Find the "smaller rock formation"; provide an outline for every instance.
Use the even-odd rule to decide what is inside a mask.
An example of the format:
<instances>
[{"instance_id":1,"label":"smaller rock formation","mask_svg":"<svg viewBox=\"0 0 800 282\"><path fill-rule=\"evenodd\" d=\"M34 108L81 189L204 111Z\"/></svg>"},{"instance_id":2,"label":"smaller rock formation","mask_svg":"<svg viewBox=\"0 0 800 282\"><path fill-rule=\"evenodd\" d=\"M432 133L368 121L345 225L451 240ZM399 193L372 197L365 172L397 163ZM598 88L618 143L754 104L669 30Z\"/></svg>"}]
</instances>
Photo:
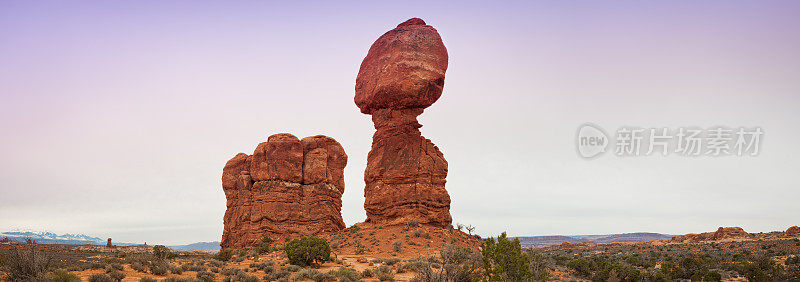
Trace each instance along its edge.
<instances>
[{"instance_id":1,"label":"smaller rock formation","mask_svg":"<svg viewBox=\"0 0 800 282\"><path fill-rule=\"evenodd\" d=\"M7 237L3 238L5 239L0 240L0 243L6 243L10 242L10 239Z\"/></svg>"},{"instance_id":2,"label":"smaller rock formation","mask_svg":"<svg viewBox=\"0 0 800 282\"><path fill-rule=\"evenodd\" d=\"M793 227L790 227L786 230L784 235L791 238L794 237L800 237L800 227L796 226L791 226Z\"/></svg>"},{"instance_id":3,"label":"smaller rock formation","mask_svg":"<svg viewBox=\"0 0 800 282\"><path fill-rule=\"evenodd\" d=\"M686 243L696 243L706 241L730 241L747 239L751 239L755 236L746 232L740 227L719 227L716 232L707 232L699 234L694 234L678 235L673 237L669 242Z\"/></svg>"},{"instance_id":4,"label":"smaller rock formation","mask_svg":"<svg viewBox=\"0 0 800 282\"><path fill-rule=\"evenodd\" d=\"M282 239L287 235L291 237L337 231L346 228L341 216L341 196L345 189L343 171L348 159L341 145L332 138L320 135L305 138L301 140L287 132L270 136L267 141L258 145L252 155L239 153L227 162L223 170L222 179L222 186L227 199L227 209L224 216L224 227L222 239L220 244L223 249L236 249L256 246L264 236L277 240Z\"/></svg>"}]
</instances>

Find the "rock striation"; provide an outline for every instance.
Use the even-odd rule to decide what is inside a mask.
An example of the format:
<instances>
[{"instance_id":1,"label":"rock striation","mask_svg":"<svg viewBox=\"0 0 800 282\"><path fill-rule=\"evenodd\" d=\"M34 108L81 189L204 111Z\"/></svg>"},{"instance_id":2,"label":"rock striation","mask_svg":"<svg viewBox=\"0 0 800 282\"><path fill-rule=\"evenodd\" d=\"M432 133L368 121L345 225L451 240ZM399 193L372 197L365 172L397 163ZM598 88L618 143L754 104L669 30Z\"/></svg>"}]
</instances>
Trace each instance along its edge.
<instances>
[{"instance_id":1,"label":"rock striation","mask_svg":"<svg viewBox=\"0 0 800 282\"><path fill-rule=\"evenodd\" d=\"M288 133L271 135L267 141L259 144L251 156L241 152L227 162L223 170L222 184L227 200L227 209L224 216L224 229L220 245L224 249L236 249L256 246L265 235L276 240L288 236L293 237L337 231L346 228L341 216L341 196L345 189L343 171L347 161L347 156L341 145L332 138L320 135L300 139Z\"/></svg>"},{"instance_id":2,"label":"rock striation","mask_svg":"<svg viewBox=\"0 0 800 282\"><path fill-rule=\"evenodd\" d=\"M432 142L421 135L417 118L428 107L438 100L442 93L448 61L447 51L437 31L420 19L412 18L384 34L373 43L362 63L356 81L354 101L362 113L370 114L376 130L368 157L365 173L365 208L368 222L382 224L399 224L413 220L420 223L444 226L451 224L452 220L449 212L450 198L445 188L448 165L441 152Z\"/></svg>"},{"instance_id":3,"label":"rock striation","mask_svg":"<svg viewBox=\"0 0 800 282\"><path fill-rule=\"evenodd\" d=\"M696 243L706 241L731 241L747 239L751 239L755 236L746 232L740 227L719 227L717 231L713 232L707 232L699 234L694 234L678 235L671 238L670 242L685 243Z\"/></svg>"}]
</instances>

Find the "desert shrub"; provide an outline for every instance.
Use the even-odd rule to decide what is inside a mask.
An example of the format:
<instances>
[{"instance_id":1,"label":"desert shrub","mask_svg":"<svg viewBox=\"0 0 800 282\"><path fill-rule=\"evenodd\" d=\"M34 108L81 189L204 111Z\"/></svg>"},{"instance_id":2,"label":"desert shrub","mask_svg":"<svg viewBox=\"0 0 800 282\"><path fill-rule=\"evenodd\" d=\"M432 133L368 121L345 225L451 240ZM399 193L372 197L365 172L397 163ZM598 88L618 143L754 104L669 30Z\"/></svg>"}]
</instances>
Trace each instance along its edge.
<instances>
[{"instance_id":1,"label":"desert shrub","mask_svg":"<svg viewBox=\"0 0 800 282\"><path fill-rule=\"evenodd\" d=\"M353 269L342 267L337 268L339 269L333 270L328 272L329 275L339 278L340 281L358 281L362 276L359 272Z\"/></svg>"},{"instance_id":2,"label":"desert shrub","mask_svg":"<svg viewBox=\"0 0 800 282\"><path fill-rule=\"evenodd\" d=\"M76 275L63 269L58 269L50 273L50 281L57 282L70 282L81 281L81 279Z\"/></svg>"},{"instance_id":3,"label":"desert shrub","mask_svg":"<svg viewBox=\"0 0 800 282\"><path fill-rule=\"evenodd\" d=\"M281 267L282 272L283 271L296 272L300 270L301 268L300 266L294 265L289 265Z\"/></svg>"},{"instance_id":4,"label":"desert shrub","mask_svg":"<svg viewBox=\"0 0 800 282\"><path fill-rule=\"evenodd\" d=\"M414 237L421 237L422 233L422 230L418 229L414 231L413 234Z\"/></svg>"},{"instance_id":5,"label":"desert shrub","mask_svg":"<svg viewBox=\"0 0 800 282\"><path fill-rule=\"evenodd\" d=\"M394 279L394 275L393 270L391 267L385 265L381 265L375 269L375 277L381 281L390 281Z\"/></svg>"},{"instance_id":6,"label":"desert shrub","mask_svg":"<svg viewBox=\"0 0 800 282\"><path fill-rule=\"evenodd\" d=\"M183 272L184 271L182 267L170 265L169 267L169 271L173 274L181 275Z\"/></svg>"},{"instance_id":7,"label":"desert shrub","mask_svg":"<svg viewBox=\"0 0 800 282\"><path fill-rule=\"evenodd\" d=\"M800 264L800 256L794 255L789 257L785 260L785 264L788 265L793 265Z\"/></svg>"},{"instance_id":8,"label":"desert shrub","mask_svg":"<svg viewBox=\"0 0 800 282\"><path fill-rule=\"evenodd\" d=\"M242 271L241 271L236 274L236 275L224 277L223 281L229 282L227 281L234 282L232 281L247 282L259 282L260 280L256 276L250 275L247 274Z\"/></svg>"},{"instance_id":9,"label":"desert shrub","mask_svg":"<svg viewBox=\"0 0 800 282\"><path fill-rule=\"evenodd\" d=\"M196 271L194 272L206 271L207 269L207 267L200 265L192 265L187 268L186 271Z\"/></svg>"},{"instance_id":10,"label":"desert shrub","mask_svg":"<svg viewBox=\"0 0 800 282\"><path fill-rule=\"evenodd\" d=\"M232 251L230 250L221 250L216 254L215 253L214 258L220 261L225 262L229 261L232 257Z\"/></svg>"},{"instance_id":11,"label":"desert shrub","mask_svg":"<svg viewBox=\"0 0 800 282\"><path fill-rule=\"evenodd\" d=\"M119 270L114 269L114 270L106 273L115 281L121 281L122 279L126 277L126 274Z\"/></svg>"},{"instance_id":12,"label":"desert shrub","mask_svg":"<svg viewBox=\"0 0 800 282\"><path fill-rule=\"evenodd\" d=\"M449 244L441 248L440 252L441 260L441 267L436 263L432 263L421 259L414 262L407 263L403 268L412 268L418 270L413 280L416 281L428 282L433 281L470 281L477 280L478 276L478 270L481 265L481 259L479 255L473 253L468 249Z\"/></svg>"},{"instance_id":13,"label":"desert shrub","mask_svg":"<svg viewBox=\"0 0 800 282\"><path fill-rule=\"evenodd\" d=\"M270 260L267 260L267 261L256 263L252 263L248 266L251 268L253 268L266 271L266 269L270 269L270 271L273 271L274 269L274 261Z\"/></svg>"},{"instance_id":14,"label":"desert shrub","mask_svg":"<svg viewBox=\"0 0 800 282\"><path fill-rule=\"evenodd\" d=\"M261 241L257 247L256 250L258 254L268 253L272 251L272 247L271 246L274 242L274 240L266 236L264 236L261 240Z\"/></svg>"},{"instance_id":15,"label":"desert shrub","mask_svg":"<svg viewBox=\"0 0 800 282\"><path fill-rule=\"evenodd\" d=\"M307 279L312 280L314 279L312 278L321 273L315 269L305 268L295 273L293 277L294 280L300 280Z\"/></svg>"},{"instance_id":16,"label":"desert shrub","mask_svg":"<svg viewBox=\"0 0 800 282\"><path fill-rule=\"evenodd\" d=\"M392 246L394 251L399 253L402 252L402 242L398 241L396 241L392 243Z\"/></svg>"},{"instance_id":17,"label":"desert shrub","mask_svg":"<svg viewBox=\"0 0 800 282\"><path fill-rule=\"evenodd\" d=\"M169 277L161 281L164 282L196 282L189 278L177 277Z\"/></svg>"},{"instance_id":18,"label":"desert shrub","mask_svg":"<svg viewBox=\"0 0 800 282\"><path fill-rule=\"evenodd\" d=\"M105 263L94 261L96 262L91 262L89 266L90 269L103 269L107 266L106 265Z\"/></svg>"},{"instance_id":19,"label":"desert shrub","mask_svg":"<svg viewBox=\"0 0 800 282\"><path fill-rule=\"evenodd\" d=\"M415 220L409 220L411 221L407 222L407 227L415 227L419 226L419 222Z\"/></svg>"},{"instance_id":20,"label":"desert shrub","mask_svg":"<svg viewBox=\"0 0 800 282\"><path fill-rule=\"evenodd\" d=\"M169 257L170 253L170 249L163 245L155 245L153 248L152 253L154 258L158 260L165 260Z\"/></svg>"},{"instance_id":21,"label":"desert shrub","mask_svg":"<svg viewBox=\"0 0 800 282\"><path fill-rule=\"evenodd\" d=\"M45 253L41 253L36 250L34 246L30 246L30 251L26 251L19 248L16 248L10 252L4 257L2 265L0 268L6 275L6 279L14 281L43 280L47 278L47 272L54 266L53 261L51 256Z\"/></svg>"},{"instance_id":22,"label":"desert shrub","mask_svg":"<svg viewBox=\"0 0 800 282\"><path fill-rule=\"evenodd\" d=\"M235 275L238 271L239 273L239 269L235 268L225 268L221 270L220 274L224 275L225 276L230 276Z\"/></svg>"},{"instance_id":23,"label":"desert shrub","mask_svg":"<svg viewBox=\"0 0 800 282\"><path fill-rule=\"evenodd\" d=\"M196 277L198 280L206 282L214 281L215 276L213 273L206 271L199 271L198 273L197 271Z\"/></svg>"},{"instance_id":24,"label":"desert shrub","mask_svg":"<svg viewBox=\"0 0 800 282\"><path fill-rule=\"evenodd\" d=\"M156 282L159 280L149 277L143 277L138 281L143 282Z\"/></svg>"},{"instance_id":25,"label":"desert shrub","mask_svg":"<svg viewBox=\"0 0 800 282\"><path fill-rule=\"evenodd\" d=\"M111 263L106 266L107 271L112 270L117 270L121 271L125 268L124 267L121 263Z\"/></svg>"},{"instance_id":26,"label":"desert shrub","mask_svg":"<svg viewBox=\"0 0 800 282\"><path fill-rule=\"evenodd\" d=\"M130 264L130 265L132 269L138 272L146 273L147 271L147 269L142 263L138 262L134 262Z\"/></svg>"},{"instance_id":27,"label":"desert shrub","mask_svg":"<svg viewBox=\"0 0 800 282\"><path fill-rule=\"evenodd\" d=\"M272 273L268 273L268 274L264 276L263 280L268 281L281 280L279 279L288 278L293 273L285 270L280 270Z\"/></svg>"},{"instance_id":28,"label":"desert shrub","mask_svg":"<svg viewBox=\"0 0 800 282\"><path fill-rule=\"evenodd\" d=\"M225 263L219 260L216 260L216 257L215 260L213 260L209 261L209 263L212 267L216 267L218 268L223 266L224 264Z\"/></svg>"},{"instance_id":29,"label":"desert shrub","mask_svg":"<svg viewBox=\"0 0 800 282\"><path fill-rule=\"evenodd\" d=\"M488 238L483 241L481 251L485 278L488 280L511 280L520 281L530 279L531 276L528 257L522 252L520 243L518 239L509 240L504 232L497 238L496 242L494 238Z\"/></svg>"},{"instance_id":30,"label":"desert shrub","mask_svg":"<svg viewBox=\"0 0 800 282\"><path fill-rule=\"evenodd\" d=\"M529 265L531 274L534 280L541 281L547 281L549 277L549 269L548 271L549 260L542 254L528 249Z\"/></svg>"},{"instance_id":31,"label":"desert shrub","mask_svg":"<svg viewBox=\"0 0 800 282\"><path fill-rule=\"evenodd\" d=\"M703 276L702 281L721 281L722 279L722 278L721 274L715 271L711 271L709 272L708 272Z\"/></svg>"},{"instance_id":32,"label":"desert shrub","mask_svg":"<svg viewBox=\"0 0 800 282\"><path fill-rule=\"evenodd\" d=\"M150 271L152 274L161 276L166 275L169 269L169 267L167 263L163 262L152 262L150 266Z\"/></svg>"},{"instance_id":33,"label":"desert shrub","mask_svg":"<svg viewBox=\"0 0 800 282\"><path fill-rule=\"evenodd\" d=\"M364 269L361 274L363 276L361 277L367 278L372 277L374 275L372 270L368 268Z\"/></svg>"},{"instance_id":34,"label":"desert shrub","mask_svg":"<svg viewBox=\"0 0 800 282\"><path fill-rule=\"evenodd\" d=\"M383 259L383 263L387 265L393 265L399 262L401 260L397 258L385 258L387 259Z\"/></svg>"},{"instance_id":35,"label":"desert shrub","mask_svg":"<svg viewBox=\"0 0 800 282\"><path fill-rule=\"evenodd\" d=\"M114 281L110 275L103 273L96 273L98 274L94 274L89 277L89 282L114 282Z\"/></svg>"},{"instance_id":36,"label":"desert shrub","mask_svg":"<svg viewBox=\"0 0 800 282\"><path fill-rule=\"evenodd\" d=\"M290 264L302 266L310 266L325 262L330 260L330 256L331 250L328 244L324 239L314 236L309 236L293 240L286 244L285 251Z\"/></svg>"}]
</instances>

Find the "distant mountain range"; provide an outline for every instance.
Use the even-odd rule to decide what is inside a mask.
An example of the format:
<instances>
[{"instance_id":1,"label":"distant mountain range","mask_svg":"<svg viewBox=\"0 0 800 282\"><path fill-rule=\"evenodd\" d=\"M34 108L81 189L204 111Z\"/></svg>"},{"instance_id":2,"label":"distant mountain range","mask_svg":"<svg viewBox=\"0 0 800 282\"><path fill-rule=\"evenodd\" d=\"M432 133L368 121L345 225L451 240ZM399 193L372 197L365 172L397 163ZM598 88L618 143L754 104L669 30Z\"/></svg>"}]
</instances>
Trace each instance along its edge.
<instances>
[{"instance_id":1,"label":"distant mountain range","mask_svg":"<svg viewBox=\"0 0 800 282\"><path fill-rule=\"evenodd\" d=\"M654 233L639 232L639 233L610 234L608 235L583 235L563 236L559 235L549 236L525 236L517 237L523 247L545 247L560 244L564 242L577 243L586 242L601 243L624 242L640 242L664 239L670 239L673 235Z\"/></svg>"},{"instance_id":2,"label":"distant mountain range","mask_svg":"<svg viewBox=\"0 0 800 282\"><path fill-rule=\"evenodd\" d=\"M578 243L583 242L603 243L620 242L639 242L664 239L670 239L673 235L654 233L649 233L642 232L638 233L632 233L601 235L583 235L563 236L559 235L549 236L527 236L515 237L520 240L522 247L543 247L560 244L564 242ZM28 238L40 244L65 244L80 245L84 244L95 245L105 245L107 241L98 237L94 237L82 234L66 234L60 235L50 232L26 231L10 231L8 232L0 232L0 241L4 238L8 238L12 241L19 242L26 242ZM211 242L200 242L183 245L172 245L168 247L178 250L191 251L199 250L216 251L220 250L219 241ZM141 245L137 243L112 242L113 244L121 246Z\"/></svg>"},{"instance_id":3,"label":"distant mountain range","mask_svg":"<svg viewBox=\"0 0 800 282\"><path fill-rule=\"evenodd\" d=\"M0 232L0 240L7 238L14 242L25 242L29 239L34 240L39 244L57 244L80 245L105 245L108 239L103 239L98 237L94 237L83 234L67 234L59 235L51 232L31 231L9 231L7 232ZM218 251L220 242L201 242L184 245L167 246L177 250L193 251L197 250ZM142 245L137 243L111 242L115 245L121 246Z\"/></svg>"},{"instance_id":4,"label":"distant mountain range","mask_svg":"<svg viewBox=\"0 0 800 282\"><path fill-rule=\"evenodd\" d=\"M218 241L214 241L212 242L200 242L184 245L179 245L169 246L170 248L178 250L192 251L196 250L217 251L220 249L220 242Z\"/></svg>"},{"instance_id":5,"label":"distant mountain range","mask_svg":"<svg viewBox=\"0 0 800 282\"><path fill-rule=\"evenodd\" d=\"M97 237L93 237L82 234L66 234L60 235L50 232L24 231L11 231L7 232L0 232L0 239L7 238L12 241L19 242L25 242L29 239L34 240L38 243L43 244L91 244L95 245L106 244L106 240Z\"/></svg>"}]
</instances>

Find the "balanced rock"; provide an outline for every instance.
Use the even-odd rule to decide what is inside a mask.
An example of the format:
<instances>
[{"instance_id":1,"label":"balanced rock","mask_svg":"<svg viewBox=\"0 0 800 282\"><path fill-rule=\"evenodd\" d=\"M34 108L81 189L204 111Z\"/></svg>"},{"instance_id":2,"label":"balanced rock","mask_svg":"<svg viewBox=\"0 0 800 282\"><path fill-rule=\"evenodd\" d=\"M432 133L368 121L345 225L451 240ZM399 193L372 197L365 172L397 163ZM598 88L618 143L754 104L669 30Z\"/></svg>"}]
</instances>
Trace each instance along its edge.
<instances>
[{"instance_id":1,"label":"balanced rock","mask_svg":"<svg viewBox=\"0 0 800 282\"><path fill-rule=\"evenodd\" d=\"M421 135L417 117L441 96L448 59L447 51L437 31L420 19L414 17L389 31L374 42L362 63L356 81L354 101L363 113L371 115L376 131L373 136L372 148L368 155L367 166L365 173L365 207L368 222L383 224L399 224L410 221L441 226L449 225L452 221L449 211L450 198L445 188L448 164L439 150L432 142Z\"/></svg>"},{"instance_id":2,"label":"balanced rock","mask_svg":"<svg viewBox=\"0 0 800 282\"><path fill-rule=\"evenodd\" d=\"M224 249L236 249L256 246L264 236L277 240L287 236L294 237L336 231L346 228L341 216L341 196L344 191L343 171L347 161L347 156L339 143L332 138L320 135L305 138L301 140L290 134L283 133L270 136L267 141L258 145L252 155L240 153L228 161L223 169L222 184L227 200L227 209L224 216L224 229L220 246Z\"/></svg>"}]
</instances>

